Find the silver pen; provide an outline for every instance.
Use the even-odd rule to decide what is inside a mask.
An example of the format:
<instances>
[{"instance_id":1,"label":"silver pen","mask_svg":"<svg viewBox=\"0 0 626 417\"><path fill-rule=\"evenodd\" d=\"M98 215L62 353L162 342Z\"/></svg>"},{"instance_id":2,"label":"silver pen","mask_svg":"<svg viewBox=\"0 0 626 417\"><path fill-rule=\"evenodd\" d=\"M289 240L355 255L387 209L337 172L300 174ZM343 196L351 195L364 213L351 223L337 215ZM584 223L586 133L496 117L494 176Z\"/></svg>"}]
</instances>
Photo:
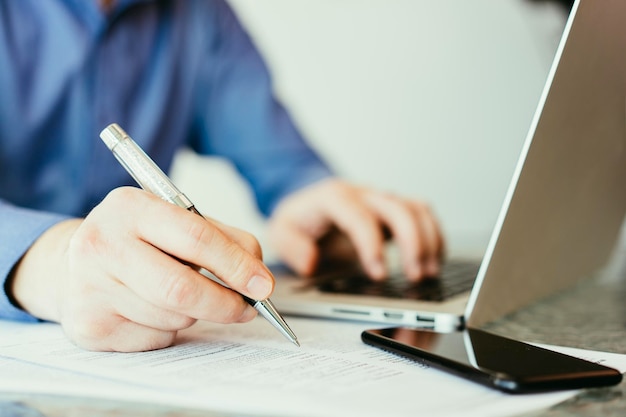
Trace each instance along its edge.
<instances>
[{"instance_id":1,"label":"silver pen","mask_svg":"<svg viewBox=\"0 0 626 417\"><path fill-rule=\"evenodd\" d=\"M121 127L114 123L105 128L100 134L101 138L120 163L143 189L154 194L167 201L203 217L193 204L172 182L155 163L129 136ZM239 294L288 339L296 345L300 346L296 336L279 313L270 299L260 300L254 300L244 295Z\"/></svg>"}]
</instances>

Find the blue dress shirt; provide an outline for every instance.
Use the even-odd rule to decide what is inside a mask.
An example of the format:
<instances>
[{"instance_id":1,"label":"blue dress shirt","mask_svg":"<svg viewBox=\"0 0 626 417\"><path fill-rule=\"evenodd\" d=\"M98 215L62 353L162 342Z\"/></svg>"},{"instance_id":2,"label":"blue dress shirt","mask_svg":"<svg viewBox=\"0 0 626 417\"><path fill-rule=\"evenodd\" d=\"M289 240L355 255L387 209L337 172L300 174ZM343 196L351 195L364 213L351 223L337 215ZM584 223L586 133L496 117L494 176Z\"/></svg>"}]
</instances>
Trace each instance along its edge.
<instances>
[{"instance_id":1,"label":"blue dress shirt","mask_svg":"<svg viewBox=\"0 0 626 417\"><path fill-rule=\"evenodd\" d=\"M173 1L117 0L114 9L104 13L96 0L3 0L0 4L0 283L4 283L12 268L38 236L52 225L68 216L85 216L112 188L135 184L99 139L99 132L111 122L118 122L167 173L176 150L188 147L202 154L211 154L228 158L252 186L260 210L267 216L282 197L294 190L330 175L329 169L302 139L285 110L273 97L270 76L262 59L230 8L222 0L185 0ZM0 291L0 317L25 320L34 319L10 303L5 291Z\"/></svg>"}]
</instances>

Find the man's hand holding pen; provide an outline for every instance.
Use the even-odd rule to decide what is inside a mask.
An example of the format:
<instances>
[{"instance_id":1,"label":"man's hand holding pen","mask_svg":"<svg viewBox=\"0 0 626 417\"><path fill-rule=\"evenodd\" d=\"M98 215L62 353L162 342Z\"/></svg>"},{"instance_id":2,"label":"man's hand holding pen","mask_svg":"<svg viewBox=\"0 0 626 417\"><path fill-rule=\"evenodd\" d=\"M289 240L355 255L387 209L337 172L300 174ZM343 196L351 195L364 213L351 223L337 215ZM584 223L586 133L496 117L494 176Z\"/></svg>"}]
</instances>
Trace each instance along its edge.
<instances>
[{"instance_id":1,"label":"man's hand holding pen","mask_svg":"<svg viewBox=\"0 0 626 417\"><path fill-rule=\"evenodd\" d=\"M137 351L162 348L173 344L177 331L189 327L197 320L225 323L247 322L258 314L239 294L212 281L179 260L201 266L212 272L234 290L254 299L265 299L272 293L274 284L273 276L262 261L261 250L257 240L248 233L196 215L137 188L126 187L114 190L84 219L69 220L58 224L44 233L27 253L14 272L13 295L23 308L42 319L60 322L68 336L78 345L89 350ZM57 256L49 257L50 250Z\"/></svg>"}]
</instances>

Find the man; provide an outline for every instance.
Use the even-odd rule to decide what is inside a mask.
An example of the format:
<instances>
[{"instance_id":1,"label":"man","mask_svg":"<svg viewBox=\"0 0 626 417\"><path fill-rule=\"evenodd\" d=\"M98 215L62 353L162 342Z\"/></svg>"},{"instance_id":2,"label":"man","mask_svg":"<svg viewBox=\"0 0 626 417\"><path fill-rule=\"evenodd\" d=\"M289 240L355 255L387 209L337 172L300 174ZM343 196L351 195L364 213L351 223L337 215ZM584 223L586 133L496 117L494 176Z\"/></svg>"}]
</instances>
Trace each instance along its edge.
<instances>
[{"instance_id":1,"label":"man","mask_svg":"<svg viewBox=\"0 0 626 417\"><path fill-rule=\"evenodd\" d=\"M185 145L203 154L214 154L229 158L253 187L260 210L269 217L269 232L280 256L300 274L311 274L323 253L319 241L347 238L372 279L384 279L383 245L387 229L399 243L407 276L414 280L436 272L443 245L437 222L424 204L340 181L306 144L283 108L273 99L269 74L256 49L225 2L198 0L179 1L7 0L0 3L0 278L5 286L0 298L0 316L20 320L49 320L61 323L68 337L81 347L96 350L134 351L161 348L172 344L177 332L200 319L227 323L248 321L257 314L239 295L204 278L187 264L203 266L238 291L257 300L272 294L274 279L262 260L260 245L253 236L209 218L205 220L137 188L98 138L101 129L117 121L166 172L176 150Z\"/></svg>"}]
</instances>

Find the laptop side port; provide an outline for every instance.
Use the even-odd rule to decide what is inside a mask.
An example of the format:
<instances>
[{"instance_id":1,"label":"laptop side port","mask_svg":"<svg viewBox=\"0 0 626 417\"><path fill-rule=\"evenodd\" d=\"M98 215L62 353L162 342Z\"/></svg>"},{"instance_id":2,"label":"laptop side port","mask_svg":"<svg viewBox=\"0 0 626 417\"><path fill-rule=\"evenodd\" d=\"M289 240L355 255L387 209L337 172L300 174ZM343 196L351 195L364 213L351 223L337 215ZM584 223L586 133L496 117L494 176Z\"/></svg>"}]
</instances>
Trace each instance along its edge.
<instances>
[{"instance_id":1,"label":"laptop side port","mask_svg":"<svg viewBox=\"0 0 626 417\"><path fill-rule=\"evenodd\" d=\"M402 320L404 317L404 313L400 312L385 311L384 314L383 312L385 318L395 320Z\"/></svg>"},{"instance_id":2,"label":"laptop side port","mask_svg":"<svg viewBox=\"0 0 626 417\"><path fill-rule=\"evenodd\" d=\"M434 317L419 315L420 314L416 315L416 320L419 322L428 322L433 323L435 322L435 318Z\"/></svg>"},{"instance_id":3,"label":"laptop side port","mask_svg":"<svg viewBox=\"0 0 626 417\"><path fill-rule=\"evenodd\" d=\"M335 313L353 315L365 316L369 316L371 312L367 311L359 310L354 310L343 308L334 308L332 309Z\"/></svg>"}]
</instances>

